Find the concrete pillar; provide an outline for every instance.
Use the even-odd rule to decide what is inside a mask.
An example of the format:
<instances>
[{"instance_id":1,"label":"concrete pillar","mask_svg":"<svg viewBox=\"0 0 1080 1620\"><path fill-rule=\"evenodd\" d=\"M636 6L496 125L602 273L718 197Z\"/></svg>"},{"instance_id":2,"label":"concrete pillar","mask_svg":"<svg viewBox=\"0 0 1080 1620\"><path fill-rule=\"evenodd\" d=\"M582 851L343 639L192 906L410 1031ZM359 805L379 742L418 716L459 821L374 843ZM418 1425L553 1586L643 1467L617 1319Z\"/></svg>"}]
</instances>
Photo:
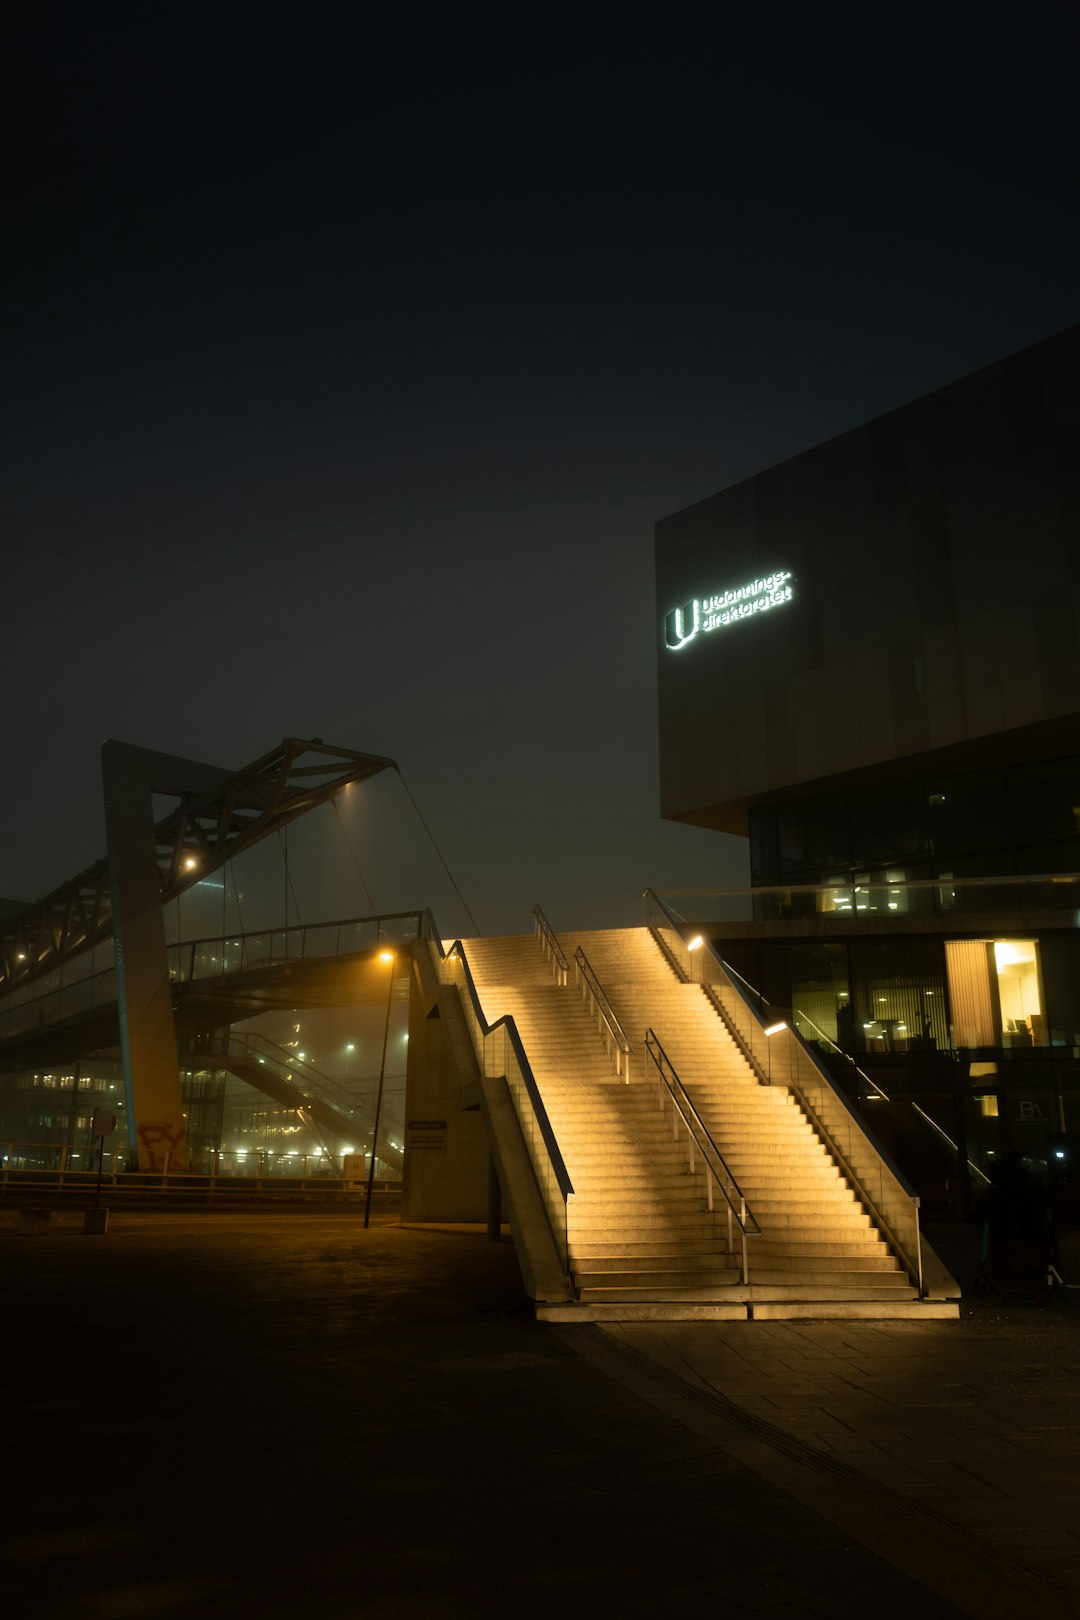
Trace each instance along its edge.
<instances>
[{"instance_id":1,"label":"concrete pillar","mask_svg":"<svg viewBox=\"0 0 1080 1620\"><path fill-rule=\"evenodd\" d=\"M452 1046L445 1013L455 1010L445 1004L448 992L439 990L414 956L410 987L402 1211L404 1221L485 1223L488 1217L490 1156L485 1125L478 1107L464 1108L463 1086L476 1075L471 1050L461 1045L469 1041L459 1009L458 1053L471 1067L472 1075L464 1074ZM416 954L429 948L423 940L414 947Z\"/></svg>"},{"instance_id":2,"label":"concrete pillar","mask_svg":"<svg viewBox=\"0 0 1080 1620\"><path fill-rule=\"evenodd\" d=\"M201 795L216 790L231 773L210 766L109 740L102 745L102 767L121 1042L130 1145L137 1148L139 1170L160 1171L168 1160L169 1170L184 1171L189 1165L182 1107L152 793Z\"/></svg>"}]
</instances>

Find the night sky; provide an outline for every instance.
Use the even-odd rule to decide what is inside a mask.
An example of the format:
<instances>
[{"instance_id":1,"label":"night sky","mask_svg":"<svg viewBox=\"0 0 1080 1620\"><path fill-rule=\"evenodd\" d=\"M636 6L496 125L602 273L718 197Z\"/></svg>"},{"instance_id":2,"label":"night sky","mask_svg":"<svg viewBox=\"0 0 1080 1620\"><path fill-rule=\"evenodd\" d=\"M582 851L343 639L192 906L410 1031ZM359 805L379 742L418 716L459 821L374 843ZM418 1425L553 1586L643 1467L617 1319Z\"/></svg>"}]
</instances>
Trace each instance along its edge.
<instances>
[{"instance_id":1,"label":"night sky","mask_svg":"<svg viewBox=\"0 0 1080 1620\"><path fill-rule=\"evenodd\" d=\"M286 735L310 735L397 758L484 932L525 930L534 900L562 927L638 921L642 886L735 884L747 877L741 842L658 821L652 530L656 518L1072 323L1078 316L1077 9L1071 3L1022 6L722 7L711 31L665 7L644 28L613 7L603 27L568 9L404 11L378 21L359 8L152 7L26 6L4 38L8 168L3 447L5 767L0 894L33 899L104 852L98 749L106 735L239 768ZM346 811L378 905L434 904L446 932L469 926L392 781ZM310 915L362 912L354 870L320 822L307 834L331 892L300 896Z\"/></svg>"}]
</instances>

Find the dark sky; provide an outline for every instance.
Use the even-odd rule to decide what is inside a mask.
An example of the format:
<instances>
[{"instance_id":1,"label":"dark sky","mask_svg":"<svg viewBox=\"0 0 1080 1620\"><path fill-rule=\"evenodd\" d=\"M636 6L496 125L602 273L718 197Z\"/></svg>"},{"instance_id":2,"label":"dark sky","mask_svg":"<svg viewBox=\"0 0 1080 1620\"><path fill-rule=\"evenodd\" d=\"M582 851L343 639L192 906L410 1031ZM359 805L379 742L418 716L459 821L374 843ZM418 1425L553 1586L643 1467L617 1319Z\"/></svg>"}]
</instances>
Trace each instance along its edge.
<instances>
[{"instance_id":1,"label":"dark sky","mask_svg":"<svg viewBox=\"0 0 1080 1620\"><path fill-rule=\"evenodd\" d=\"M237 767L292 733L397 757L484 930L523 929L538 897L558 926L637 920L641 886L741 882L746 864L738 841L658 822L651 524L714 490L1070 324L1078 315L1077 9L1053 2L1021 6L721 7L712 29L664 7L633 27L625 8L587 29L570 9L519 8L432 24L425 7L383 18L354 7L97 7L36 4L8 24L4 50L9 162L3 446L5 764L0 893L33 898L102 853L98 744L108 735ZM434 903L447 928L465 925L399 797L385 788L354 821L378 904Z\"/></svg>"}]
</instances>

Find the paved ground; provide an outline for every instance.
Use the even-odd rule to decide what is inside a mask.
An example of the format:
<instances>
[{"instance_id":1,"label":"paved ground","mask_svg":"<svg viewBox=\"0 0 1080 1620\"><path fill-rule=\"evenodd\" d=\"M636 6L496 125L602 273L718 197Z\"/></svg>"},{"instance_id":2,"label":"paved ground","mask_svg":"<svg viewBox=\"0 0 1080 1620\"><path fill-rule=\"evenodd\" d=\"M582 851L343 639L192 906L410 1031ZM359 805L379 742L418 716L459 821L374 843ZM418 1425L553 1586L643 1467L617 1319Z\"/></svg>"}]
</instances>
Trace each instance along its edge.
<instances>
[{"instance_id":1,"label":"paved ground","mask_svg":"<svg viewBox=\"0 0 1080 1620\"><path fill-rule=\"evenodd\" d=\"M828 1517L863 1543L977 1616L1080 1611L1080 1292L1060 1294L1050 1309L1022 1291L980 1301L970 1287L961 1322L634 1324L576 1336L578 1349L631 1390L710 1437L732 1457ZM962 1246L948 1260L967 1284L974 1284L976 1255Z\"/></svg>"},{"instance_id":2,"label":"paved ground","mask_svg":"<svg viewBox=\"0 0 1080 1620\"><path fill-rule=\"evenodd\" d=\"M76 1223L42 1237L18 1237L6 1211L0 1217L8 1362L4 1457L11 1504L2 1518L4 1612L15 1620L194 1620L199 1617L287 1620L511 1615L848 1616L1063 1615L1076 1609L1047 1575L1072 1582L1076 1370L1072 1350L1078 1317L996 1306L962 1323L849 1329L826 1325L705 1324L679 1329L548 1329L534 1323L520 1298L511 1248L472 1230L408 1229L383 1220L365 1234L352 1215L134 1215L116 1217L106 1238L85 1237ZM1027 1503L1031 1510L978 1520L979 1503Z\"/></svg>"}]
</instances>

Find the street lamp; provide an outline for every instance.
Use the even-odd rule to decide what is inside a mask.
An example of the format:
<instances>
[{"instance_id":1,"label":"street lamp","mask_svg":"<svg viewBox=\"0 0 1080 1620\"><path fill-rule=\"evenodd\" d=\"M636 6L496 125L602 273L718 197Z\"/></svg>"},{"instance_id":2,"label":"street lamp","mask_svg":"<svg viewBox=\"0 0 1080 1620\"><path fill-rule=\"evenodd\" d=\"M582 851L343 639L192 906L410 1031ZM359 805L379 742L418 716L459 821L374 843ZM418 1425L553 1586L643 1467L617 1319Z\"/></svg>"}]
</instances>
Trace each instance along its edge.
<instances>
[{"instance_id":1,"label":"street lamp","mask_svg":"<svg viewBox=\"0 0 1080 1620\"><path fill-rule=\"evenodd\" d=\"M378 1130L382 1103L393 984L393 975L394 953L387 950L379 952L379 960L387 964L389 969L383 1046L378 1084L376 1106L372 1133L370 1167L366 1195L364 1219L364 1228L368 1229L369 1223L376 1163Z\"/></svg>"}]
</instances>

